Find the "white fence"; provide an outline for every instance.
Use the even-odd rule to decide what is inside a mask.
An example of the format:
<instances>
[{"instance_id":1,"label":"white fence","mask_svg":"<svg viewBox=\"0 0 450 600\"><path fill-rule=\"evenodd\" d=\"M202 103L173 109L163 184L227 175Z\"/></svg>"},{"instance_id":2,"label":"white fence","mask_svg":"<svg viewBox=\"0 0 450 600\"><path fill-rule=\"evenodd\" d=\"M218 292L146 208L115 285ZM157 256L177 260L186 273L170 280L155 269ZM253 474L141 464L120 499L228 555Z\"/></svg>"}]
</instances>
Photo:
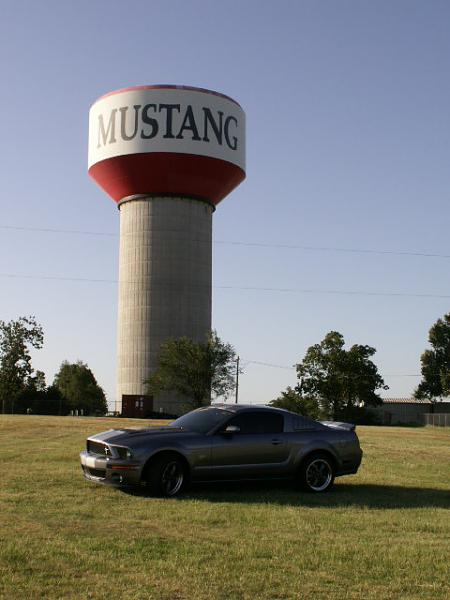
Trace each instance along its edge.
<instances>
[{"instance_id":1,"label":"white fence","mask_svg":"<svg viewBox=\"0 0 450 600\"><path fill-rule=\"evenodd\" d=\"M432 414L428 413L423 415L424 419L424 423L426 426L445 427L450 427L450 414L442 413L436 413Z\"/></svg>"}]
</instances>

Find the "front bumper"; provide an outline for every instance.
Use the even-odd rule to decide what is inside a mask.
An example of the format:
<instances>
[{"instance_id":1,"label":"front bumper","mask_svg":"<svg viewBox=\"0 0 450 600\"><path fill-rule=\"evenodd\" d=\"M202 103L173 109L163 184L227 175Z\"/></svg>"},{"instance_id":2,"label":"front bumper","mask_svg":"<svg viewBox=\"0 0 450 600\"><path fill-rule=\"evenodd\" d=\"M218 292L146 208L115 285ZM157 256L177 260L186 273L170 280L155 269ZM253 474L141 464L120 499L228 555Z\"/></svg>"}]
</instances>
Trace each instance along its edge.
<instances>
[{"instance_id":1,"label":"front bumper","mask_svg":"<svg viewBox=\"0 0 450 600\"><path fill-rule=\"evenodd\" d=\"M140 484L141 478L141 465L135 462L94 455L86 451L80 452L80 461L84 476L88 480L98 483L120 487L135 486Z\"/></svg>"}]
</instances>

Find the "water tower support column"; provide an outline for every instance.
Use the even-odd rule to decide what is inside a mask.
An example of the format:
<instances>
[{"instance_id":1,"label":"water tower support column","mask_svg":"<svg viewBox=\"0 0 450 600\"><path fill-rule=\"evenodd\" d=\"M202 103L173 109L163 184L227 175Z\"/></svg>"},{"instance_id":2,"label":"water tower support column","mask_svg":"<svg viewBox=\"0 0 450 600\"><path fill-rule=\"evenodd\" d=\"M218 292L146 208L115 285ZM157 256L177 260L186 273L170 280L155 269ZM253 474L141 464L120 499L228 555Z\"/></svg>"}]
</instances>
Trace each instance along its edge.
<instances>
[{"instance_id":1,"label":"water tower support column","mask_svg":"<svg viewBox=\"0 0 450 600\"><path fill-rule=\"evenodd\" d=\"M207 202L179 197L142 197L120 203L119 309L118 316L118 350L117 354L118 382L117 397L120 401L125 395L128 403L140 402L147 393L145 381L157 366L160 345L169 338L185 336L197 341L205 341L211 326L212 220L213 206ZM165 393L159 402L157 396L153 401L153 410L177 414L180 410L180 400ZM122 411L122 405L115 410Z\"/></svg>"}]
</instances>

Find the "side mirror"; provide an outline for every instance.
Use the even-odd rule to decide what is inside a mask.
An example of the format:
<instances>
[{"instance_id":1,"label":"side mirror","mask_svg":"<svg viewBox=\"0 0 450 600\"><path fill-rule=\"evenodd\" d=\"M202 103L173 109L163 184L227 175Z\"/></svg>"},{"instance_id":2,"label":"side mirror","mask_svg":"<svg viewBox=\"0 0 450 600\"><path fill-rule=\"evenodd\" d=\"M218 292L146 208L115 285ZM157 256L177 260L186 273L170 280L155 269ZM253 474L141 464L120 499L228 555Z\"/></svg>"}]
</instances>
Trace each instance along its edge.
<instances>
[{"instance_id":1,"label":"side mirror","mask_svg":"<svg viewBox=\"0 0 450 600\"><path fill-rule=\"evenodd\" d=\"M238 426L231 425L227 426L223 432L225 434L230 434L228 435L236 434L240 432L240 427Z\"/></svg>"}]
</instances>

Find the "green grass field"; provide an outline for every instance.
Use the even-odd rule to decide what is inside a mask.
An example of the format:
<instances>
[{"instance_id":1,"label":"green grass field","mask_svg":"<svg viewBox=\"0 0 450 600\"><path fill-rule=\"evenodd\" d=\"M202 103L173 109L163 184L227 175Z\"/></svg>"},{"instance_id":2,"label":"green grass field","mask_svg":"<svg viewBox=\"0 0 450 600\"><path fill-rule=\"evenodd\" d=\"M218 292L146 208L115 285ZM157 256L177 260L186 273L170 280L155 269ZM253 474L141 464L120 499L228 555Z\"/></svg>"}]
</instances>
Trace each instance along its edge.
<instances>
[{"instance_id":1,"label":"green grass field","mask_svg":"<svg viewBox=\"0 0 450 600\"><path fill-rule=\"evenodd\" d=\"M9 600L35 598L195 600L323 600L448 599L450 595L450 429L358 428L365 459L358 475L338 479L332 493L316 496L296 492L288 486L278 489L270 485L198 488L178 499L165 500L130 494L83 481L77 453L84 447L86 436L127 422L135 427L141 422L111 419L23 416L0 416L0 598Z\"/></svg>"}]
</instances>

